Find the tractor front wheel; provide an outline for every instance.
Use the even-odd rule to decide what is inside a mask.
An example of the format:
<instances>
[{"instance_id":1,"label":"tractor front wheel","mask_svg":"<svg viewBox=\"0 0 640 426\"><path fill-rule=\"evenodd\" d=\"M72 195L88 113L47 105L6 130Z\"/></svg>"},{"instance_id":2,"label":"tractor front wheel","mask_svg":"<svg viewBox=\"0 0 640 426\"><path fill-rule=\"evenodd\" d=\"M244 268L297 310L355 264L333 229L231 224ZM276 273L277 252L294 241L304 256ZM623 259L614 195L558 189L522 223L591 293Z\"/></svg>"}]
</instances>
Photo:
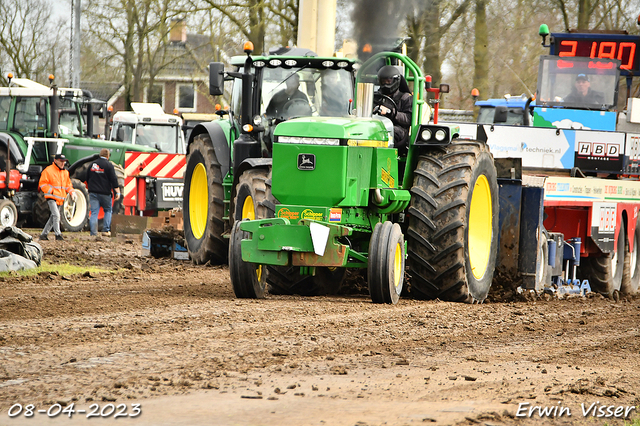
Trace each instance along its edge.
<instances>
[{"instance_id":1,"label":"tractor front wheel","mask_svg":"<svg viewBox=\"0 0 640 426\"><path fill-rule=\"evenodd\" d=\"M406 235L408 246L408 271L411 278L410 296L421 299L437 299L461 302L483 302L487 296L493 278L498 248L498 225L499 215L497 173L489 147L482 142L466 140L455 140L450 144L440 148L434 148L420 155L415 169L411 203L408 210L409 226Z\"/></svg>"},{"instance_id":2,"label":"tractor front wheel","mask_svg":"<svg viewBox=\"0 0 640 426\"><path fill-rule=\"evenodd\" d=\"M229 265L230 277L234 293L237 298L251 298L256 299L265 297L266 281L266 275L263 270L262 266L242 261L241 242L243 238L249 238L249 233L240 230L241 221L236 221L233 226L229 246Z\"/></svg>"},{"instance_id":3,"label":"tractor front wheel","mask_svg":"<svg viewBox=\"0 0 640 426\"><path fill-rule=\"evenodd\" d=\"M269 169L249 169L240 176L236 187L234 203L234 222L229 251L229 263L232 285L237 298L263 298L265 294L267 269L265 266L242 261L240 242L244 238L248 238L249 234L239 230L241 220L252 220L273 217L275 203L271 194L271 178Z\"/></svg>"},{"instance_id":4,"label":"tractor front wheel","mask_svg":"<svg viewBox=\"0 0 640 426\"><path fill-rule=\"evenodd\" d=\"M368 260L368 283L371 300L375 303L397 304L402 291L404 276L405 255L403 234L399 225L386 221L375 225L370 242L370 248Z\"/></svg>"}]
</instances>

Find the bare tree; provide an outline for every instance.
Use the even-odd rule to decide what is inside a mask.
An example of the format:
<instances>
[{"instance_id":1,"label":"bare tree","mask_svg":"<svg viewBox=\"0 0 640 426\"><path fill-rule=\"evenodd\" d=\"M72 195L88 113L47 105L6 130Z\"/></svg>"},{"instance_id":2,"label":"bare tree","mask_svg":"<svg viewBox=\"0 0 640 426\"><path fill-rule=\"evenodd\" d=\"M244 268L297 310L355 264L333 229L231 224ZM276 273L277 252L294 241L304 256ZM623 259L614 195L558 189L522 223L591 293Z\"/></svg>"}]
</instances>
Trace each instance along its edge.
<instances>
[{"instance_id":1,"label":"bare tree","mask_svg":"<svg viewBox=\"0 0 640 426\"><path fill-rule=\"evenodd\" d=\"M454 1L446 0L429 0L425 2L420 2L415 4L413 12L407 16L408 55L417 63L421 64L425 73L432 76L433 80L439 83L442 79L441 70L442 66L441 51L443 38L453 25L465 12L471 0Z\"/></svg>"},{"instance_id":2,"label":"bare tree","mask_svg":"<svg viewBox=\"0 0 640 426\"><path fill-rule=\"evenodd\" d=\"M85 33L102 49L101 63L106 64L111 63L122 68L125 104L128 110L132 101L141 101L143 97L143 89L149 85L143 81L156 75L166 64L162 53L168 32L168 22L183 12L176 0L89 0L84 10L87 21Z\"/></svg>"},{"instance_id":3,"label":"bare tree","mask_svg":"<svg viewBox=\"0 0 640 426\"><path fill-rule=\"evenodd\" d=\"M6 84L6 75L10 70L17 76L30 78L45 83L49 74L55 74L59 69L62 73L64 61L57 59L64 55L61 41L65 40L63 34L64 22L56 22L52 14L52 8L48 0L15 0L10 2L0 1L0 54L1 81Z\"/></svg>"},{"instance_id":4,"label":"bare tree","mask_svg":"<svg viewBox=\"0 0 640 426\"><path fill-rule=\"evenodd\" d=\"M571 29L585 30L589 29L620 30L626 30L630 32L637 32L635 25L635 21L640 5L637 0L552 0L551 5L562 17L564 31L568 31Z\"/></svg>"}]
</instances>

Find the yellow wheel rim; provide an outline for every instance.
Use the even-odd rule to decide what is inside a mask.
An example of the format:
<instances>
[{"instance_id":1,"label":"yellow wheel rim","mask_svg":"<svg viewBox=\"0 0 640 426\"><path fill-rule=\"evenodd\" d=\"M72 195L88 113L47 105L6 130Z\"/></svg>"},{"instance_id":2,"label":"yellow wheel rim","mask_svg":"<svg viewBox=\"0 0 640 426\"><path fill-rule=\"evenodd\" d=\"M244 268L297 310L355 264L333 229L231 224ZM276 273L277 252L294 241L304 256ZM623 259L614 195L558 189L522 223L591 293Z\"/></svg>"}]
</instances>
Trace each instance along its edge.
<instances>
[{"instance_id":1,"label":"yellow wheel rim","mask_svg":"<svg viewBox=\"0 0 640 426\"><path fill-rule=\"evenodd\" d=\"M247 196L244 201L242 208L242 215L241 219L244 219L255 220L255 212L253 199L251 196Z\"/></svg>"},{"instance_id":2,"label":"yellow wheel rim","mask_svg":"<svg viewBox=\"0 0 640 426\"><path fill-rule=\"evenodd\" d=\"M491 246L492 236L492 215L493 217L491 190L489 183L485 175L481 175L476 181L474 187L471 201L469 217L468 238L469 262L474 276L477 280L483 277L487 269Z\"/></svg>"},{"instance_id":3,"label":"yellow wheel rim","mask_svg":"<svg viewBox=\"0 0 640 426\"><path fill-rule=\"evenodd\" d=\"M242 219L255 220L256 217L253 199L251 196L247 196L244 201L242 207ZM260 282L262 277L262 265L256 266L256 274L258 282Z\"/></svg>"},{"instance_id":4,"label":"yellow wheel rim","mask_svg":"<svg viewBox=\"0 0 640 426\"><path fill-rule=\"evenodd\" d=\"M397 289L400 284L402 276L402 248L400 243L397 243L396 246L394 260L394 287Z\"/></svg>"},{"instance_id":5,"label":"yellow wheel rim","mask_svg":"<svg viewBox=\"0 0 640 426\"><path fill-rule=\"evenodd\" d=\"M189 190L189 215L191 231L196 240L202 238L205 232L208 214L208 185L206 168L202 163L198 163L195 167L191 178L191 182Z\"/></svg>"}]
</instances>

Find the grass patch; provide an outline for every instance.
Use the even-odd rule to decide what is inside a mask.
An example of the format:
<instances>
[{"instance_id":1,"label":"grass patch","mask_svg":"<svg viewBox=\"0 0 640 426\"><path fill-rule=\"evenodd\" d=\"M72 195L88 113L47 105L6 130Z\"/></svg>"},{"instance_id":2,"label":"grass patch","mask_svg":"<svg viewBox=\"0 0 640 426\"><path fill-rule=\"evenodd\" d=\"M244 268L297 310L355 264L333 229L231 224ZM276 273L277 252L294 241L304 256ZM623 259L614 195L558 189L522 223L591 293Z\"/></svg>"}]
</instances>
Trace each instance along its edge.
<instances>
[{"instance_id":1,"label":"grass patch","mask_svg":"<svg viewBox=\"0 0 640 426\"><path fill-rule=\"evenodd\" d=\"M37 275L42 272L54 272L61 276L80 275L86 272L95 273L110 272L107 270L89 266L80 266L68 264L54 264L43 261L39 267L33 269L18 271L14 271L0 272L0 277L29 276Z\"/></svg>"}]
</instances>

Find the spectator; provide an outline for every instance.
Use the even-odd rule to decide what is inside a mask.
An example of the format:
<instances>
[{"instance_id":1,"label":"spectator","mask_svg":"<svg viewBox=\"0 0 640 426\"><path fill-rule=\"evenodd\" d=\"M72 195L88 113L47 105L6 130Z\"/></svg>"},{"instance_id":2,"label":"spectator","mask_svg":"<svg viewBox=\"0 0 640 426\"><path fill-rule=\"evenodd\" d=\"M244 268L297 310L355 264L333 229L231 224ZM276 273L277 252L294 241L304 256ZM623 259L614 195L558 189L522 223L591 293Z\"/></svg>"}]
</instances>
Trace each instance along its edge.
<instances>
[{"instance_id":1,"label":"spectator","mask_svg":"<svg viewBox=\"0 0 640 426\"><path fill-rule=\"evenodd\" d=\"M90 219L90 235L97 236L98 218L100 207L102 207L104 213L103 222L103 236L111 236L110 229L112 213L112 188L115 193L114 200L120 199L120 191L117 178L113 164L109 161L110 153L108 149L104 148L100 152L100 157L90 164L87 174L87 182L90 199L91 216Z\"/></svg>"},{"instance_id":2,"label":"spectator","mask_svg":"<svg viewBox=\"0 0 640 426\"><path fill-rule=\"evenodd\" d=\"M70 194L74 203L77 197L70 180L69 173L65 168L66 162L66 157L61 154L56 154L52 164L47 167L42 173L39 182L39 189L43 192L48 204L50 211L50 216L44 227L43 231L39 238L41 240L48 240L48 233L53 229L56 240L64 240L60 228L60 220L61 216L60 209L67 195Z\"/></svg>"}]
</instances>

